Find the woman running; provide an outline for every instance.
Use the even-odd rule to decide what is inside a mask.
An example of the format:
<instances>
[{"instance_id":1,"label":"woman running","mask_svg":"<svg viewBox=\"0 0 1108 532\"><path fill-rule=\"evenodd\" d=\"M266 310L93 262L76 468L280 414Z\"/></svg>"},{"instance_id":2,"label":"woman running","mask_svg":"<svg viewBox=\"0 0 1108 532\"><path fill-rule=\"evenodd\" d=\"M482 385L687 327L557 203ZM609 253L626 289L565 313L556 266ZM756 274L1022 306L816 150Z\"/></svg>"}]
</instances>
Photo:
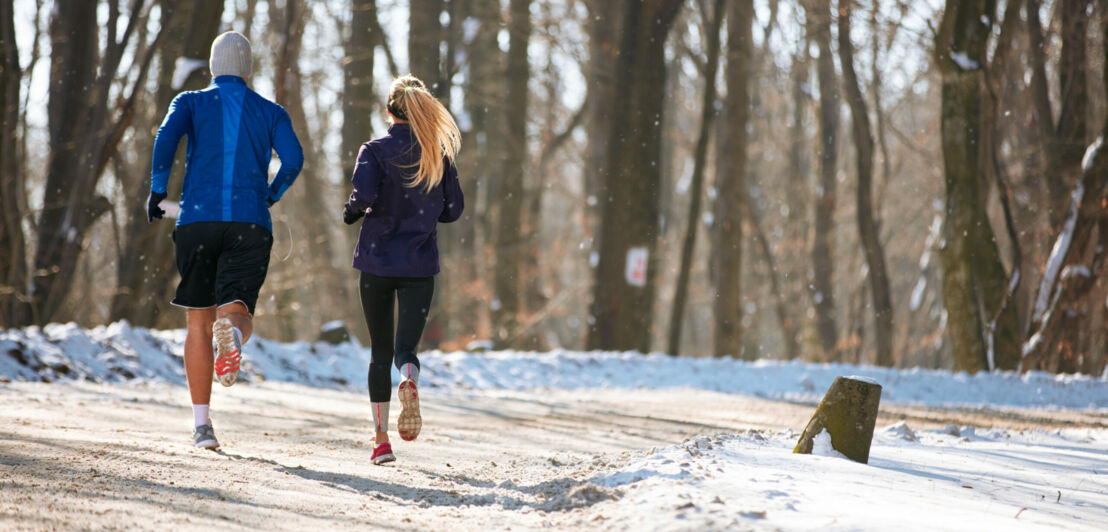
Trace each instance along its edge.
<instances>
[{"instance_id":1,"label":"woman running","mask_svg":"<svg viewBox=\"0 0 1108 532\"><path fill-rule=\"evenodd\" d=\"M391 124L387 135L361 145L352 179L354 188L343 210L344 223L352 224L365 216L354 252L353 266L360 271L360 295L372 346L368 385L376 435L372 461L378 465L395 460L389 441L388 426L393 363L403 378L397 390L402 409L396 425L402 440L415 440L422 426L417 389L420 365L416 354L434 292L434 277L439 271L436 227L438 222L451 223L459 218L463 210L463 198L454 161L460 147L460 130L450 113L415 76L407 75L392 81L386 106ZM394 305L398 300L397 314L394 326Z\"/></svg>"}]
</instances>

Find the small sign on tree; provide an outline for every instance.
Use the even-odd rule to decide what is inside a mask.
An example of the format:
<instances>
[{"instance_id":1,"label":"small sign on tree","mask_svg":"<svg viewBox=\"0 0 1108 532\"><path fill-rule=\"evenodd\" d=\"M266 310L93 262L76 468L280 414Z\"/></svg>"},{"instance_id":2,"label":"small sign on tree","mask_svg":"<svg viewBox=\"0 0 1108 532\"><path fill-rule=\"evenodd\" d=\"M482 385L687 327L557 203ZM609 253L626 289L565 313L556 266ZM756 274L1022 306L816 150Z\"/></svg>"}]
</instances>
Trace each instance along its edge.
<instances>
[{"instance_id":1,"label":"small sign on tree","mask_svg":"<svg viewBox=\"0 0 1108 532\"><path fill-rule=\"evenodd\" d=\"M630 286L642 287L646 285L647 277L647 268L649 253L647 247L633 247L628 250L626 261L625 274L626 281Z\"/></svg>"}]
</instances>

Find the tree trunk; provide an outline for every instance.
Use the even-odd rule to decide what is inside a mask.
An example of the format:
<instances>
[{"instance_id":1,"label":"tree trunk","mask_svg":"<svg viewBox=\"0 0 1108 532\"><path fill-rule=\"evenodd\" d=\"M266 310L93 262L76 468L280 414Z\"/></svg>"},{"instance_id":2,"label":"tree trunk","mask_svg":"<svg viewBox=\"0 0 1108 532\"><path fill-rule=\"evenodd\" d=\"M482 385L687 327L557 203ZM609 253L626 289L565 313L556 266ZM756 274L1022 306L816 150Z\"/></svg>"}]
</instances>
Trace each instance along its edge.
<instances>
[{"instance_id":1,"label":"tree trunk","mask_svg":"<svg viewBox=\"0 0 1108 532\"><path fill-rule=\"evenodd\" d=\"M835 314L833 275L834 265L834 214L837 197L837 147L839 120L839 95L831 46L831 17L829 0L810 0L805 4L808 32L815 37L819 50L817 67L820 95L820 176L816 197L814 226L815 230L812 248L811 294L817 321L817 329L824 359L837 360L837 329Z\"/></svg>"},{"instance_id":2,"label":"tree trunk","mask_svg":"<svg viewBox=\"0 0 1108 532\"><path fill-rule=\"evenodd\" d=\"M750 120L750 81L753 59L752 28L754 17L753 5L750 0L728 2L728 31L726 79L728 93L724 104L718 148L719 154L716 182L717 194L713 209L715 218L714 267L716 278L714 309L715 323L713 352L715 356L740 357L743 351L742 330L743 305L741 288L743 244L742 224L747 195L746 176L748 169L748 124Z\"/></svg>"},{"instance_id":3,"label":"tree trunk","mask_svg":"<svg viewBox=\"0 0 1108 532\"><path fill-rule=\"evenodd\" d=\"M872 194L875 146L870 127L867 105L854 68L854 56L853 45L850 39L852 0L840 0L839 13L839 51L847 100L851 110L851 120L854 143L857 155L857 219L860 236L868 269L868 276L873 302L874 321L877 351L875 365L890 367L895 363L893 352L893 309L884 251L880 240L879 225L875 215Z\"/></svg>"},{"instance_id":4,"label":"tree trunk","mask_svg":"<svg viewBox=\"0 0 1108 532\"><path fill-rule=\"evenodd\" d=\"M504 167L503 156L504 133L499 102L504 99L503 74L504 55L499 48L497 37L500 30L500 5L496 0L471 0L459 16L467 21L465 26L476 25L476 31L466 48L468 70L465 82L465 112L469 119L469 128L463 130L463 148L458 161L462 187L467 203L462 219L450 229L457 251L444 261L444 272L468 283L469 289L455 291L458 295L442 302L448 308L457 307L460 311L451 313L450 329L440 328L464 339L492 338L489 311L493 297L491 283L493 275L489 273L495 214L490 203L492 186L498 179L498 172Z\"/></svg>"},{"instance_id":5,"label":"tree trunk","mask_svg":"<svg viewBox=\"0 0 1108 532\"><path fill-rule=\"evenodd\" d=\"M1062 165L1056 171L1061 175L1047 176L1053 180L1063 179L1066 190L1070 190L1079 177L1081 160L1087 144L1087 124L1089 108L1088 85L1086 74L1088 69L1087 40L1090 0L1061 0L1061 33L1062 47L1058 66L1061 104L1057 126L1057 152ZM1069 310L1059 317L1061 333L1067 348L1054 350L1051 364L1059 373L1076 373L1079 369L1079 359L1086 355L1090 347L1087 341L1080 340L1090 327L1090 311L1085 298L1073 302ZM1062 197L1062 206L1067 198Z\"/></svg>"},{"instance_id":6,"label":"tree trunk","mask_svg":"<svg viewBox=\"0 0 1108 532\"><path fill-rule=\"evenodd\" d=\"M1087 32L1089 0L1059 0L1058 10L1061 14L1061 51L1058 65L1060 110L1056 125L1050 102L1049 83L1046 73L1046 47L1043 28L1039 16L1040 4L1039 0L1026 0L1032 69L1031 88L1040 139L1044 153L1043 175L1049 196L1048 213L1051 226L1055 232L1060 230L1071 190L1076 180L1082 155L1086 144L1088 101L1086 73L1087 69Z\"/></svg>"},{"instance_id":7,"label":"tree trunk","mask_svg":"<svg viewBox=\"0 0 1108 532\"><path fill-rule=\"evenodd\" d=\"M681 6L681 0L627 0L623 2L623 22L615 84L623 92L612 108L604 189L600 201L604 203L601 231L600 252L588 343L589 349L649 350L653 318L655 266L658 262L655 252L659 231L661 171L660 160L666 73L665 41Z\"/></svg>"},{"instance_id":8,"label":"tree trunk","mask_svg":"<svg viewBox=\"0 0 1108 532\"><path fill-rule=\"evenodd\" d=\"M17 131L20 118L20 87L22 75L14 25L14 8L12 0L1 0L0 5L0 211L0 316L0 328L12 328L29 325L30 317L21 301L26 300L27 266L27 252L23 228L25 185L17 154Z\"/></svg>"},{"instance_id":9,"label":"tree trunk","mask_svg":"<svg viewBox=\"0 0 1108 532\"><path fill-rule=\"evenodd\" d=\"M807 129L805 124L810 98L808 86L809 64L809 35L805 33L793 61L791 77L792 81L792 123L789 128L789 177L788 188L790 200L788 210L786 233L788 237L782 249L785 281L784 287L791 310L790 315L803 316L806 310L807 281L806 250L810 225L805 217L810 195L811 168L806 143ZM799 349L785 354L790 360L801 355ZM798 341L795 335L791 342L796 345ZM794 331L800 328L794 325Z\"/></svg>"},{"instance_id":10,"label":"tree trunk","mask_svg":"<svg viewBox=\"0 0 1108 532\"><path fill-rule=\"evenodd\" d=\"M174 281L179 278L174 263L174 245L169 235L172 230L171 221L149 224L146 218L145 199L149 191L150 155L154 130L142 144L147 146L143 156L148 160L141 184L132 190L126 200L128 217L126 222L124 252L117 269L117 291L112 301L110 314L113 320L125 319L138 326L155 327L166 323L164 319L170 309ZM223 8L222 0L204 0L195 2L178 2L181 6L173 19L162 23L167 36L160 52L161 63L155 100L156 117L151 125L153 130L167 111L171 101L180 90L200 90L211 81L207 66L211 43L217 35ZM177 150L167 192L171 200L179 198L183 183L186 141L182 141ZM188 72L184 79L176 79L178 58L202 61L205 66ZM163 0L161 4L163 11L175 2L171 0Z\"/></svg>"},{"instance_id":11,"label":"tree trunk","mask_svg":"<svg viewBox=\"0 0 1108 532\"><path fill-rule=\"evenodd\" d=\"M353 190L350 178L353 174L357 154L361 144L372 138L372 117L383 105L373 83L375 49L378 42L384 37L375 32L377 15L376 0L354 0L351 5L350 33L344 44L346 56L343 61L344 86L343 91L343 117L341 157L346 194Z\"/></svg>"},{"instance_id":12,"label":"tree trunk","mask_svg":"<svg viewBox=\"0 0 1108 532\"><path fill-rule=\"evenodd\" d=\"M707 56L703 77L704 81L704 90L701 108L701 121L694 156L694 166L690 191L690 200L685 233L682 245L678 277L676 283L670 319L666 353L675 356L680 354L682 327L688 291L688 286L700 217L707 152L713 120L716 114L716 76L718 69L720 49L720 30L724 16L725 0L715 0L712 12L703 11L704 28L707 32L706 52ZM746 94L739 87L735 87L742 94Z\"/></svg>"},{"instance_id":13,"label":"tree trunk","mask_svg":"<svg viewBox=\"0 0 1108 532\"><path fill-rule=\"evenodd\" d=\"M441 98L444 94L445 85L442 78L440 45L442 41L443 28L440 19L443 9L443 0L410 0L408 53L409 61L409 69L412 74L424 81L433 94Z\"/></svg>"},{"instance_id":14,"label":"tree trunk","mask_svg":"<svg viewBox=\"0 0 1108 532\"><path fill-rule=\"evenodd\" d=\"M850 459L862 463L867 463L874 429L878 413L882 387L875 382L847 377L837 377L825 395L794 449L794 453L811 454L814 446L814 439L825 430L830 436L832 448Z\"/></svg>"},{"instance_id":15,"label":"tree trunk","mask_svg":"<svg viewBox=\"0 0 1108 532\"><path fill-rule=\"evenodd\" d=\"M343 109L340 156L342 171L341 183L344 197L349 195L353 188L352 177L359 147L373 137L372 115L384 107L379 91L387 90L387 83L378 88L373 85L375 48L385 38L378 29L376 0L355 0L350 7L349 35L344 44L343 76L344 82L342 100ZM342 228L343 239L341 251L338 255L345 258L356 243L359 225ZM354 293L338 302L352 321L358 322L357 317L361 312L360 300ZM347 270L344 284L351 287L356 282ZM366 331L361 326L354 326L351 330Z\"/></svg>"},{"instance_id":16,"label":"tree trunk","mask_svg":"<svg viewBox=\"0 0 1108 532\"><path fill-rule=\"evenodd\" d=\"M1056 147L1053 151L1057 154L1060 167L1052 168L1046 179L1058 183L1063 191L1072 190L1080 171L1080 163L1087 144L1088 95L1086 74L1088 67L1087 44L1089 0L1061 0L1061 48L1058 66L1060 105L1056 128ZM1069 198L1064 194L1053 205L1059 214L1064 213Z\"/></svg>"},{"instance_id":17,"label":"tree trunk","mask_svg":"<svg viewBox=\"0 0 1108 532\"><path fill-rule=\"evenodd\" d=\"M935 59L942 73L942 138L946 188L944 239L945 245L942 250L944 304L948 313L948 329L956 370L974 372L990 368L990 355L986 339L986 322L1006 297L1007 277L1003 270L992 229L986 213L979 178L988 172L979 140L986 137L981 132L990 124L983 124L982 112L985 54L995 6L990 3L964 3L951 0L947 5L937 39Z\"/></svg>"},{"instance_id":18,"label":"tree trunk","mask_svg":"<svg viewBox=\"0 0 1108 532\"><path fill-rule=\"evenodd\" d=\"M299 337L313 337L322 323L340 318L349 311L339 304L356 300L352 289L355 285L353 272L337 266L330 236L335 218L319 214L334 212L334 206L329 207L323 198L340 197L319 173L319 165L306 164L299 177L300 184L290 189L285 199L292 200L273 207L278 216L292 218L291 231L303 231L307 246L300 248L301 260L292 268L307 269L312 272L311 283L298 282L296 287L301 294L301 301L310 300L315 304L307 319L297 319L300 324L309 324L307 331L299 333ZM300 61L305 25L312 14L304 0L287 0L280 17L275 17L283 45L278 49L276 75L274 82L275 101L288 111L293 128L303 146L308 161L320 161L324 159L312 137L305 110ZM298 302L289 305L295 310Z\"/></svg>"},{"instance_id":19,"label":"tree trunk","mask_svg":"<svg viewBox=\"0 0 1108 532\"><path fill-rule=\"evenodd\" d=\"M516 336L524 290L520 274L525 242L522 238L522 212L527 161L527 143L528 85L530 74L527 54L532 25L530 15L531 0L510 0L509 49L505 74L506 97L504 101L506 128L504 165L502 175L503 196L498 223L496 265L494 276L495 299L500 304L493 309L493 336L497 346L504 349Z\"/></svg>"},{"instance_id":20,"label":"tree trunk","mask_svg":"<svg viewBox=\"0 0 1108 532\"><path fill-rule=\"evenodd\" d=\"M997 187L997 196L1002 208L1011 254L1012 274L1008 276L1004 275L998 258L994 269L999 270L998 277L1010 281L1002 288L993 280L990 293L999 294L1003 289L1003 295L996 301L988 301L985 337L990 369L1015 370L1019 365L1023 331L1020 325L1019 310L1014 300L1023 280L1023 255L1019 232L1016 227L1012 211L1011 189L999 156L1001 150L998 117L1000 113L1001 77L1005 71L1013 49L1012 45L1020 14L1020 3L1012 2L1006 6L992 60L985 71L987 92L982 114L983 125L981 143L983 165L991 171L984 174L991 177ZM990 179L981 179L982 195L987 197Z\"/></svg>"},{"instance_id":21,"label":"tree trunk","mask_svg":"<svg viewBox=\"0 0 1108 532\"><path fill-rule=\"evenodd\" d=\"M589 141L585 148L584 164L586 204L584 208L586 215L585 238L592 238L594 243L590 252L596 248L595 239L599 232L599 221L601 217L602 194L606 172L606 143L611 125L610 114L615 104L616 92L615 79L618 45L617 38L621 33L621 10L619 2L608 0L586 0L589 12L586 28L589 36L589 58L587 66L586 87L587 92L585 126Z\"/></svg>"},{"instance_id":22,"label":"tree trunk","mask_svg":"<svg viewBox=\"0 0 1108 532\"><path fill-rule=\"evenodd\" d=\"M48 126L50 153L47 164L43 206L39 219L33 277L29 292L33 321L44 325L56 316L73 281L78 258L89 226L109 207L106 198L95 195L95 180L87 167L81 167L82 153L90 147L84 145L94 107L90 95L99 62L97 32L97 3L80 0L57 0L50 24L51 60L48 112Z\"/></svg>"},{"instance_id":23,"label":"tree trunk","mask_svg":"<svg viewBox=\"0 0 1108 532\"><path fill-rule=\"evenodd\" d=\"M1074 320L1066 320L1064 315L1079 312L1084 298L1096 284L1104 260L1106 236L1103 231L1108 228L1103 221L1108 215L1108 151L1103 145L1105 137L1108 133L1108 119L1104 121L1100 135L1086 151L1083 159L1081 176L1071 196L1070 204L1061 231L1057 237L1045 267L1032 312L1031 334L1023 348L1022 370L1042 369L1067 370L1056 366L1063 352L1075 357L1083 353L1075 351L1075 341L1082 331L1072 328ZM1103 17L1101 28L1105 52L1108 53L1108 17ZM1103 75L1108 88L1108 65L1104 65ZM1094 229L1099 229L1100 234L1093 246ZM1048 366L1052 355L1055 359L1053 368Z\"/></svg>"}]
</instances>

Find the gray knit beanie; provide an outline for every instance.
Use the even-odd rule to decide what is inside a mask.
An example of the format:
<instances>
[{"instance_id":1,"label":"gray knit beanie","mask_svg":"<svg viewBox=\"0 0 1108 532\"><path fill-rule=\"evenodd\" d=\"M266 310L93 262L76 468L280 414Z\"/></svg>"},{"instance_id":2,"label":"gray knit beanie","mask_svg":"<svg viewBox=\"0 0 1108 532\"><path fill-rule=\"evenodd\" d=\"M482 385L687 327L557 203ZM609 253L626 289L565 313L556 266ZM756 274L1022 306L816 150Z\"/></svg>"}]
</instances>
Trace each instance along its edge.
<instances>
[{"instance_id":1,"label":"gray knit beanie","mask_svg":"<svg viewBox=\"0 0 1108 532\"><path fill-rule=\"evenodd\" d=\"M232 75L248 79L252 69L251 43L241 33L230 31L218 36L212 43L210 57L210 71L213 78L223 75Z\"/></svg>"}]
</instances>

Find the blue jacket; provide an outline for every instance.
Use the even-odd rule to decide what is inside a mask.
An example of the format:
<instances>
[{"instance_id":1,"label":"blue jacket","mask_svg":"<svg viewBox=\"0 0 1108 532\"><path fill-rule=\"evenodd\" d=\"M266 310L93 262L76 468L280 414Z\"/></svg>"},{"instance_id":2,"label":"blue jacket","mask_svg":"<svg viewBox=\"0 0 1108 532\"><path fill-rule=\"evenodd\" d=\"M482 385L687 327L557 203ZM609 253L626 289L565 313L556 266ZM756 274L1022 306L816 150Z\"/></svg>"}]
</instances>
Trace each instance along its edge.
<instances>
[{"instance_id":1,"label":"blue jacket","mask_svg":"<svg viewBox=\"0 0 1108 532\"><path fill-rule=\"evenodd\" d=\"M176 150L181 137L188 135L185 175L177 225L208 221L256 223L272 230L267 200L278 201L295 180L304 162L303 153L286 110L248 88L242 78L227 75L217 77L206 89L181 93L172 102L154 142L151 188L154 192L165 193ZM282 164L271 184L267 178L272 150L277 152Z\"/></svg>"},{"instance_id":2,"label":"blue jacket","mask_svg":"<svg viewBox=\"0 0 1108 532\"><path fill-rule=\"evenodd\" d=\"M352 179L353 190L346 205L352 212L364 212L371 209L364 219L354 254L353 266L357 269L375 275L389 277L428 277L439 273L436 226L438 222L448 223L457 220L463 211L464 203L456 168L448 163L444 165L444 174L440 183L429 191L421 187L406 186L413 176L420 157L420 148L408 124L395 124L390 127L386 136L361 145Z\"/></svg>"}]
</instances>

